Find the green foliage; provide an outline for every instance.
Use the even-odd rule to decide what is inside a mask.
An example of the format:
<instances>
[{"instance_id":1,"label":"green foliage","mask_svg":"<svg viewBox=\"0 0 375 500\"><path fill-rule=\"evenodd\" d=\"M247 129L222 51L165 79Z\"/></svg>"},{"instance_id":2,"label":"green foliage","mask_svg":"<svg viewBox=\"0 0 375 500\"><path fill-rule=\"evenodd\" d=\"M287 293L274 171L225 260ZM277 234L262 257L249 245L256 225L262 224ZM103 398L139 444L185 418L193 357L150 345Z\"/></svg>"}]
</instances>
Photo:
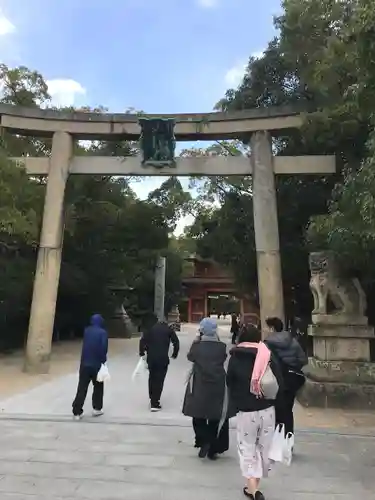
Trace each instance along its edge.
<instances>
[{"instance_id":1,"label":"green foliage","mask_svg":"<svg viewBox=\"0 0 375 500\"><path fill-rule=\"evenodd\" d=\"M242 81L237 89L229 89L216 106L216 110L227 111L283 105L299 106L309 113L301 130L289 133L274 140L275 152L280 155L335 154L337 159L337 174L327 177L277 176L278 210L283 271L287 308L295 313L309 313L311 308L308 280L307 254L310 249L329 248L335 251L348 271L364 276L369 287L375 285L375 274L370 267L374 248L373 229L375 208L374 197L375 193L373 172L375 152L375 144L370 135L374 127L375 91L375 11L370 0L283 0L283 14L274 21L279 33L269 44L261 58L250 58ZM207 203L218 202L222 206L204 215L204 225L198 218L191 232L197 240L198 250L210 255L233 268L239 284L250 287L254 286L256 264L252 223L251 178L235 180L223 178L213 182L205 181L200 200ZM231 246L234 252L245 257L243 261L231 258ZM234 206L228 201L234 192L238 196ZM196 151L193 154L210 154ZM242 239L237 235L244 231Z\"/></svg>"},{"instance_id":2,"label":"green foliage","mask_svg":"<svg viewBox=\"0 0 375 500\"><path fill-rule=\"evenodd\" d=\"M238 287L248 292L254 290L249 287L256 285L256 269L255 244L253 235L252 196L240 196L234 190L226 195L223 203L220 208L203 211L199 214L189 232L189 236L195 240L198 254L205 258L213 258L218 262L232 269L236 279Z\"/></svg>"},{"instance_id":3,"label":"green foliage","mask_svg":"<svg viewBox=\"0 0 375 500\"><path fill-rule=\"evenodd\" d=\"M146 201L139 201L129 185L130 178L76 175L69 178L66 193L66 202L64 246L55 323L55 329L63 337L73 331L79 333L91 313L98 311L110 317L117 306L124 302L132 319L139 320L153 310L154 270L157 256L161 254L167 256L166 310L181 296L182 253L170 244L169 235L178 215L183 213L191 198L173 178L165 184ZM27 328L45 190L45 178L31 179L18 163L9 161L9 157L50 155L52 140L17 137L3 132L0 165L0 348L20 346L24 340ZM23 67L11 69L2 64L0 68L0 79L3 89L1 102L29 106L49 105L48 86L40 74ZM138 143L94 141L91 145L75 144L75 154L130 156L138 154ZM104 112L104 108L92 109L84 107L83 112ZM76 111L71 107L66 111Z\"/></svg>"},{"instance_id":4,"label":"green foliage","mask_svg":"<svg viewBox=\"0 0 375 500\"><path fill-rule=\"evenodd\" d=\"M156 207L161 207L166 218L167 219L170 231L175 230L178 220L182 217L190 213L193 209L193 201L190 193L185 191L184 190L178 178L174 176L172 176L162 183L160 187L149 193L148 197L148 201Z\"/></svg>"},{"instance_id":5,"label":"green foliage","mask_svg":"<svg viewBox=\"0 0 375 500\"><path fill-rule=\"evenodd\" d=\"M0 158L0 190L1 194L0 217L0 234L3 234L3 239L0 244L5 246L11 244L12 240L16 240L20 238L28 244L33 245L37 244L38 234L38 227L40 220L40 210L42 203L44 192L44 186L34 181L29 181L27 174L23 169L12 162L3 154Z\"/></svg>"}]
</instances>

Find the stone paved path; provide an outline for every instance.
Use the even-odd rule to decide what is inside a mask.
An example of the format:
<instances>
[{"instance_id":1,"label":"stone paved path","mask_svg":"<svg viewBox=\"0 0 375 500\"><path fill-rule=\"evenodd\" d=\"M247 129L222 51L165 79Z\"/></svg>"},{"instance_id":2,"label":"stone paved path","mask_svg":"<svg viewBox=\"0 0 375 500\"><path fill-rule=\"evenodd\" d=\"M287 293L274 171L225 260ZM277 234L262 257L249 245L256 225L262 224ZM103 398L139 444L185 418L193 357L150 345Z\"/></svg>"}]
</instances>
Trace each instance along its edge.
<instances>
[{"instance_id":1,"label":"stone paved path","mask_svg":"<svg viewBox=\"0 0 375 500\"><path fill-rule=\"evenodd\" d=\"M146 378L138 380L135 384L131 382L131 375L138 361L138 339L132 339L117 344L118 352L110 358L108 363L112 379L105 389L105 404L106 414L102 420L111 421L115 419L140 421L138 419L149 420L154 420L148 409L147 382ZM72 398L75 394L78 377L76 370L69 374L55 379L24 392L0 401L0 409L2 414L30 416L44 416L66 418L70 419ZM177 361L172 360L166 381L163 397L163 403L164 411L158 415L158 419L166 419L178 422L187 422L181 414L181 408L185 381L189 368L189 364L186 358L186 353L196 332L196 325L188 325L180 335L181 347L181 355ZM88 396L85 409L90 414L90 399ZM79 359L77 355L77 365Z\"/></svg>"},{"instance_id":2,"label":"stone paved path","mask_svg":"<svg viewBox=\"0 0 375 500\"><path fill-rule=\"evenodd\" d=\"M27 421L4 420L0 422L0 500L81 500L85 499L112 500L118 499L137 500L151 498L158 500L230 500L242 498L241 489L242 485L234 445L226 456L213 463L199 460L192 446L191 428L174 425L144 425L73 422ZM326 498L333 500L374 499L375 438L301 432L298 437L298 453L292 466L280 468L264 483L263 490L268 499L311 500ZM155 419L155 424L162 423Z\"/></svg>"},{"instance_id":3,"label":"stone paved path","mask_svg":"<svg viewBox=\"0 0 375 500\"><path fill-rule=\"evenodd\" d=\"M48 374L32 375L23 372L24 354L22 350L15 351L10 354L0 354L0 400L18 393L24 392L32 388L53 380L60 376L73 372L76 368L81 346L81 342L77 340L54 343L53 347L50 371ZM110 353L116 353L121 349L125 341L121 339L111 339L110 344Z\"/></svg>"},{"instance_id":4,"label":"stone paved path","mask_svg":"<svg viewBox=\"0 0 375 500\"><path fill-rule=\"evenodd\" d=\"M150 414L147 407L146 380L141 380L136 384L131 384L130 377L136 361L137 340L123 343L123 351L110 361L112 380L106 390L106 415L98 419L87 418L80 422L72 422L70 415L71 400L75 390L76 374L67 375L0 402L2 413L0 420L0 500L82 500L86 499L109 500L121 499L136 500L151 498L158 500L225 500L242 498L242 482L237 461L233 431L230 451L215 463L199 460L192 445L193 439L190 423L180 413L184 382L188 368L185 355L195 328L188 327L181 334L181 358L172 364L167 379L163 401L165 410L158 414ZM370 429L362 429L362 436L331 432L300 429L297 436L297 454L291 468L279 467L265 483L263 489L268 499L312 500L322 496L334 500L347 500L356 498L375 499L374 483L375 459L375 432Z\"/></svg>"}]
</instances>

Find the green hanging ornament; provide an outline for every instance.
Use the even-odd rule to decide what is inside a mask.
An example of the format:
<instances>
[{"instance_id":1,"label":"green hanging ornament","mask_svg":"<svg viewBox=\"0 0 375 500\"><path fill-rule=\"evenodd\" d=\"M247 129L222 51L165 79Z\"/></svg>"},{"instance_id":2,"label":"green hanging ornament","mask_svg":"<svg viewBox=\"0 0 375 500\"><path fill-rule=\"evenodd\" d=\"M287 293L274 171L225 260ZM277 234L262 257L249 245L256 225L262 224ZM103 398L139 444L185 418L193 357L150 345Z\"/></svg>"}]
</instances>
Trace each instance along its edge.
<instances>
[{"instance_id":1,"label":"green hanging ornament","mask_svg":"<svg viewBox=\"0 0 375 500\"><path fill-rule=\"evenodd\" d=\"M175 152L176 143L174 133L175 120L167 118L140 118L139 123L141 128L140 145L143 157L142 160L142 166L147 167L163 168L164 167L176 167Z\"/></svg>"}]
</instances>

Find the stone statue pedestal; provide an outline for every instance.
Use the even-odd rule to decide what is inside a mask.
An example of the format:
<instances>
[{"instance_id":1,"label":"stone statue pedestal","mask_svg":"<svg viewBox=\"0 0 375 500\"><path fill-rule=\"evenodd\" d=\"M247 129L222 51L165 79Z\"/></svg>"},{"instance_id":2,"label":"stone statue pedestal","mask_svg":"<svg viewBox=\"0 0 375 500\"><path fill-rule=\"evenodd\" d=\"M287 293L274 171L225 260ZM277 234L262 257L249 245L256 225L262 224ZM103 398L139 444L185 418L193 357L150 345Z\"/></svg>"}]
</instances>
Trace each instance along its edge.
<instances>
[{"instance_id":1,"label":"stone statue pedestal","mask_svg":"<svg viewBox=\"0 0 375 500\"><path fill-rule=\"evenodd\" d=\"M374 328L362 323L357 325L329 324L314 324L309 326L308 334L313 337L313 355L317 360L324 361L365 361L370 362L370 339L374 338Z\"/></svg>"},{"instance_id":2,"label":"stone statue pedestal","mask_svg":"<svg viewBox=\"0 0 375 500\"><path fill-rule=\"evenodd\" d=\"M313 355L304 371L307 377L305 385L298 397L299 401L305 406L357 409L375 409L375 363L372 363L371 348L371 340L375 340L374 328L369 326L365 312L367 307L365 294L358 280L345 275L331 252L315 252L310 255L310 269L311 273L310 286L314 300L314 309L312 313L312 323L309 327L308 334L313 337Z\"/></svg>"},{"instance_id":3,"label":"stone statue pedestal","mask_svg":"<svg viewBox=\"0 0 375 500\"><path fill-rule=\"evenodd\" d=\"M340 324L340 320L333 315L324 319L327 323L313 324L309 326L308 334L313 337L313 357L309 358L309 363L305 370L307 377L306 383L298 399L305 406L353 409L366 409L375 408L375 363L371 362L370 340L375 339L373 327L367 326L367 317L357 318L357 324ZM322 321L321 317L312 319Z\"/></svg>"}]
</instances>

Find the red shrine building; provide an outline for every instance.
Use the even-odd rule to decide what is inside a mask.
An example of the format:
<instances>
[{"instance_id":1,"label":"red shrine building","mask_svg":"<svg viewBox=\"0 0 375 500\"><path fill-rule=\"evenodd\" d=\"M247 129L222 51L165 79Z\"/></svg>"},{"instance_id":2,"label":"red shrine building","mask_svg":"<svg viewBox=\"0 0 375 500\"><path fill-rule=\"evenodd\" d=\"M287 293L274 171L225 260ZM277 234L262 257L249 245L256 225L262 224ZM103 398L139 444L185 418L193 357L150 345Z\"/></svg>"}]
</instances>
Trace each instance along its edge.
<instances>
[{"instance_id":1,"label":"red shrine building","mask_svg":"<svg viewBox=\"0 0 375 500\"><path fill-rule=\"evenodd\" d=\"M240 314L242 321L257 324L259 321L259 308L254 299L248 296L241 295L237 293L233 277L230 272L210 259L204 259L197 255L193 255L186 260L191 264L189 271L182 280L188 302L187 311L187 318L188 322L199 322L202 318L212 314L224 315L228 316L233 313Z\"/></svg>"}]
</instances>

